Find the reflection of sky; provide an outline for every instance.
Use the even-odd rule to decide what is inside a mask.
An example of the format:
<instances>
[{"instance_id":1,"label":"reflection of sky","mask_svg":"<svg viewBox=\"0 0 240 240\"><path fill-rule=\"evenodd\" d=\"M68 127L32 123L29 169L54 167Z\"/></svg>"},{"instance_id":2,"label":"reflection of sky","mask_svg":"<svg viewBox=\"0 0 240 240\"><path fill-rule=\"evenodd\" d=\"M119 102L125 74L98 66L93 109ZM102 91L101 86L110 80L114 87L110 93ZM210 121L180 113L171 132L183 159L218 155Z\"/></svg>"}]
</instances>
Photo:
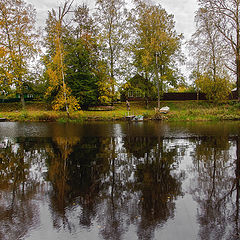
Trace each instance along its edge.
<instances>
[{"instance_id":1,"label":"reflection of sky","mask_svg":"<svg viewBox=\"0 0 240 240\"><path fill-rule=\"evenodd\" d=\"M6 148L8 144L12 144L15 143L15 138L8 137L4 137L0 139L0 149L5 149Z\"/></svg>"},{"instance_id":2,"label":"reflection of sky","mask_svg":"<svg viewBox=\"0 0 240 240\"><path fill-rule=\"evenodd\" d=\"M115 124L114 123L113 128L114 137L118 137L122 136L122 132L121 125L119 124Z\"/></svg>"},{"instance_id":3,"label":"reflection of sky","mask_svg":"<svg viewBox=\"0 0 240 240\"><path fill-rule=\"evenodd\" d=\"M17 125L19 125L15 122L0 122L0 133L1 137L15 137L17 135L18 129Z\"/></svg>"},{"instance_id":4,"label":"reflection of sky","mask_svg":"<svg viewBox=\"0 0 240 240\"><path fill-rule=\"evenodd\" d=\"M0 122L0 135L3 137L27 137L37 137L46 136L46 130L48 130L48 125L39 123L31 123L11 122Z\"/></svg>"},{"instance_id":5,"label":"reflection of sky","mask_svg":"<svg viewBox=\"0 0 240 240\"><path fill-rule=\"evenodd\" d=\"M36 181L41 184L42 183L44 183L46 179L45 178L46 173L47 175L48 169L46 163L46 158L42 156L44 155L37 153L39 152L35 152L34 156L30 169L29 178Z\"/></svg>"},{"instance_id":6,"label":"reflection of sky","mask_svg":"<svg viewBox=\"0 0 240 240\"><path fill-rule=\"evenodd\" d=\"M180 197L176 203L175 216L173 219L169 219L161 230L155 232L155 239L183 239L188 240L192 239L197 239L196 237L198 234L198 226L196 217L198 204L194 201L193 200L191 195L189 194L185 194L181 199Z\"/></svg>"},{"instance_id":7,"label":"reflection of sky","mask_svg":"<svg viewBox=\"0 0 240 240\"><path fill-rule=\"evenodd\" d=\"M93 137L105 136L112 137L134 136L153 137L158 137L158 136L171 139L185 139L203 136L221 136L221 134L235 136L240 127L239 125L232 122L216 123L200 123L196 124L179 122L180 123L158 122L151 121L149 122L141 122L133 123L135 122L107 123L90 123L86 122L83 124L70 124L72 123L65 124L53 122L52 123L40 122L30 122L26 123L16 122L0 122L0 133L1 137L9 137L13 138L22 137L73 137L77 136L78 137L84 136Z\"/></svg>"}]
</instances>

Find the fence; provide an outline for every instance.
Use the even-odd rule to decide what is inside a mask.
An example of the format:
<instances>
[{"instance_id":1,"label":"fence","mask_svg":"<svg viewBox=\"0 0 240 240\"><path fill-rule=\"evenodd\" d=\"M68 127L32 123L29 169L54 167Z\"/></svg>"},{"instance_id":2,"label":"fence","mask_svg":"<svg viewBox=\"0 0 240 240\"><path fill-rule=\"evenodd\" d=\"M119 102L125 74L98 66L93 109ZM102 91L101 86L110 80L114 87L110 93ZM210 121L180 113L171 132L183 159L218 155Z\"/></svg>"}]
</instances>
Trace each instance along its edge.
<instances>
[{"instance_id":1,"label":"fence","mask_svg":"<svg viewBox=\"0 0 240 240\"><path fill-rule=\"evenodd\" d=\"M162 97L160 98L163 100L206 100L206 94L202 93L186 92L178 92L176 93L164 93Z\"/></svg>"},{"instance_id":2,"label":"fence","mask_svg":"<svg viewBox=\"0 0 240 240\"><path fill-rule=\"evenodd\" d=\"M16 98L2 99L0 97L0 103L8 103L19 102L22 100L20 98ZM25 101L32 101L35 99L31 98L24 98Z\"/></svg>"},{"instance_id":3,"label":"fence","mask_svg":"<svg viewBox=\"0 0 240 240\"><path fill-rule=\"evenodd\" d=\"M178 92L174 93L165 93L161 96L161 100L170 101L170 100L175 101L195 100L207 100L206 95L205 93L187 92ZM232 91L229 95L229 100L233 100L237 99L237 93L236 91ZM129 97L128 100L133 101L140 101L144 100L144 98L136 97Z\"/></svg>"}]
</instances>

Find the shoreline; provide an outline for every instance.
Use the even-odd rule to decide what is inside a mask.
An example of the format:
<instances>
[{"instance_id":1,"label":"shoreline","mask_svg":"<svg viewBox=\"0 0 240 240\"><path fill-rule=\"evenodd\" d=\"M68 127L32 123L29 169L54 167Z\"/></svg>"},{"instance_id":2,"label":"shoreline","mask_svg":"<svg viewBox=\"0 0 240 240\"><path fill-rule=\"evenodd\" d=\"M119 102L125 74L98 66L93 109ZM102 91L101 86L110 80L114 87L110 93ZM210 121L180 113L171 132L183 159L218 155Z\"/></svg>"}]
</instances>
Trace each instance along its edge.
<instances>
[{"instance_id":1,"label":"shoreline","mask_svg":"<svg viewBox=\"0 0 240 240\"><path fill-rule=\"evenodd\" d=\"M0 112L0 122L74 122L78 123L85 122L102 121L115 122L119 121L132 122L139 122L156 121L179 122L202 122L207 121L211 122L214 121L240 121L240 115L229 115L225 114L223 115L207 115L190 116L186 117L184 113L180 112L176 113L163 114L159 115L155 118L154 114L150 116L146 117L142 120L128 120L125 116L117 117L115 113L111 116L101 116L97 115L93 116L89 116L84 114L78 113L71 114L69 119L66 113L49 112L37 112L39 113L25 111L24 112L14 113L9 112L9 113L4 112Z\"/></svg>"},{"instance_id":2,"label":"shoreline","mask_svg":"<svg viewBox=\"0 0 240 240\"><path fill-rule=\"evenodd\" d=\"M155 120L175 122L182 121L190 122L203 121L240 121L240 103L236 101L230 101L219 104L215 104L204 101L191 101L173 102L167 101L169 102L161 102L161 107L166 106L170 106L170 111L166 114L155 112L156 102L151 102L147 109L144 102L131 102L131 112L126 112L126 105L124 102L115 104L110 110L101 110L94 108L87 111L80 110L76 112L72 112L69 119L66 112L60 112L52 111L50 106L43 102L35 102L27 103L25 110L18 110L22 107L18 104L4 103L0 104L0 120L5 118L5 121L34 122L75 122L98 121L127 121L126 116L132 115L139 116L143 116L143 121L151 121Z\"/></svg>"}]
</instances>

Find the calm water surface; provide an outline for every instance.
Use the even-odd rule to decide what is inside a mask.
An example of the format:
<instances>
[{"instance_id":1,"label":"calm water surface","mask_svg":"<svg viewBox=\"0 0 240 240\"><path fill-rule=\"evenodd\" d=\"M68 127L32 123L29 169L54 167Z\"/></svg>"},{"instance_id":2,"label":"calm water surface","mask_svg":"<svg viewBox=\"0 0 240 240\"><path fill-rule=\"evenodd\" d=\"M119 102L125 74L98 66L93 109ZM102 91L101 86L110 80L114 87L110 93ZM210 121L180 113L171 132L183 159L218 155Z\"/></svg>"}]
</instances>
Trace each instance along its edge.
<instances>
[{"instance_id":1,"label":"calm water surface","mask_svg":"<svg viewBox=\"0 0 240 240\"><path fill-rule=\"evenodd\" d=\"M239 203L240 195L240 122L214 123L161 123L157 122L139 123L99 123L77 124L42 123L0 123L0 239L14 240L18 239L35 240L58 240L73 239L90 240L100 239L113 240L156 239L166 240L217 239L240 239Z\"/></svg>"}]
</instances>

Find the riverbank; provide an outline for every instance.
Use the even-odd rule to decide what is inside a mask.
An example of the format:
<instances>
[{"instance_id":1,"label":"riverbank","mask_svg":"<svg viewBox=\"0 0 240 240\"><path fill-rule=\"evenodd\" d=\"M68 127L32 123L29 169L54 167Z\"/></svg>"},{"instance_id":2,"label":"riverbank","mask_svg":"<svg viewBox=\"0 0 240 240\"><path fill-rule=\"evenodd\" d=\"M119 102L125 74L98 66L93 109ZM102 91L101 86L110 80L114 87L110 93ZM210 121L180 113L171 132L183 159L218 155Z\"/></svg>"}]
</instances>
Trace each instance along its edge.
<instances>
[{"instance_id":1,"label":"riverbank","mask_svg":"<svg viewBox=\"0 0 240 240\"><path fill-rule=\"evenodd\" d=\"M170 101L168 102L161 102L161 107L168 106L170 109L169 113L163 114L156 113L154 109L158 104L155 102L150 102L148 108L146 107L144 102L131 102L131 111L127 112L125 103L117 103L112 107L100 107L90 108L89 111L82 111L82 110L72 113L71 112L70 121L110 121L125 120L126 116L131 115L143 115L144 120L159 119L170 121L210 121L233 120L240 120L240 103L233 101L229 101L225 103L217 104L210 103L206 101L182 101L180 102ZM25 110L21 110L21 106L20 103L0 103L0 118L6 119L8 121L55 121L64 122L69 121L65 112L60 112L52 111L50 105L42 102L27 102Z\"/></svg>"}]
</instances>

